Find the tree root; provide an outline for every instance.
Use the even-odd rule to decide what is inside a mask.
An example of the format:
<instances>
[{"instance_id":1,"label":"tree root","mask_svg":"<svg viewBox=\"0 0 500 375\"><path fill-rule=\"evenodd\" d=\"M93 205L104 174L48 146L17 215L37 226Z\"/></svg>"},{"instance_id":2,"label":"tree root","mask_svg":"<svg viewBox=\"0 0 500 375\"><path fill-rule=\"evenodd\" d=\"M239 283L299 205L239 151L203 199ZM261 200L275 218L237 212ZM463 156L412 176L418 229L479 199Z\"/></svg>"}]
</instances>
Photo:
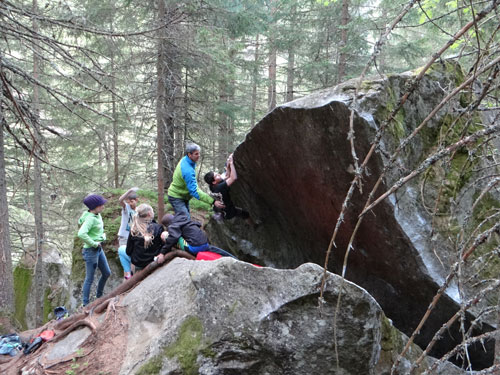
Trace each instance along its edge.
<instances>
[{"instance_id":1,"label":"tree root","mask_svg":"<svg viewBox=\"0 0 500 375\"><path fill-rule=\"evenodd\" d=\"M111 300L112 299L107 299L104 301L96 307L94 308L93 312L97 314L99 314L106 310Z\"/></svg>"},{"instance_id":2,"label":"tree root","mask_svg":"<svg viewBox=\"0 0 500 375\"><path fill-rule=\"evenodd\" d=\"M64 330L68 327L72 325L75 321L83 319L89 314L89 313L85 311L80 313L76 314L64 319L57 323L54 327L55 330Z\"/></svg>"},{"instance_id":3,"label":"tree root","mask_svg":"<svg viewBox=\"0 0 500 375\"><path fill-rule=\"evenodd\" d=\"M133 277L124 282L110 293L94 301L75 314L60 321L50 321L43 326L34 330L28 331L29 336L33 337L45 330L52 329L57 332L53 339L48 342L50 344L58 342L76 329L82 326L86 326L90 328L92 332L91 336L96 334L97 330L96 322L92 320L93 313L100 314L106 310L106 315L105 319L107 319L111 312L116 310L114 298L123 294L135 287L139 283L157 269L168 263L176 257L182 257L193 261L195 257L186 251L176 250L166 254L165 260L161 265L156 262L151 263L141 271L137 272ZM0 373L10 374L8 371L19 367L17 363L25 362L29 356L18 355L6 361L2 358L0 362ZM39 363L45 372L49 374L56 373L47 369L64 362L72 360L73 356L68 356L53 363L45 364Z\"/></svg>"},{"instance_id":4,"label":"tree root","mask_svg":"<svg viewBox=\"0 0 500 375\"><path fill-rule=\"evenodd\" d=\"M117 300L116 296L114 300L108 300L109 302L107 305L106 312L104 320L107 320L111 313L111 311L116 312L115 301Z\"/></svg>"},{"instance_id":5,"label":"tree root","mask_svg":"<svg viewBox=\"0 0 500 375\"><path fill-rule=\"evenodd\" d=\"M27 356L21 355L23 354L18 354L18 355L14 357L9 357L11 358L7 361L2 363L0 363L0 373L3 374L12 374L16 373L17 375L17 372L12 372L13 369L19 367L16 365L20 362L26 361Z\"/></svg>"},{"instance_id":6,"label":"tree root","mask_svg":"<svg viewBox=\"0 0 500 375\"><path fill-rule=\"evenodd\" d=\"M3 364L10 362L13 358L14 357L2 357L4 356L0 357L0 365Z\"/></svg>"},{"instance_id":7,"label":"tree root","mask_svg":"<svg viewBox=\"0 0 500 375\"><path fill-rule=\"evenodd\" d=\"M175 250L166 254L165 261L161 264L154 262L151 263L141 271L137 272L133 277L124 282L110 293L94 301L75 314L60 321L50 321L43 326L34 330L27 331L28 336L34 337L45 330L52 329L57 332L53 339L49 341L50 344L58 342L76 329L82 326L86 326L90 328L92 332L91 336L96 334L97 330L96 322L92 321L92 314L100 314L106 310L106 320L112 310L115 311L115 303L114 298L123 294L135 287L139 283L157 269L168 263L176 257L180 257L192 260L196 258L189 253L181 250ZM7 360L0 358L0 373L10 374L9 370L19 367L17 363L25 362L29 356L18 355ZM51 363L44 366L40 363L44 372L51 374L56 372L46 370L62 362L74 359L73 356L59 360L55 363Z\"/></svg>"},{"instance_id":8,"label":"tree root","mask_svg":"<svg viewBox=\"0 0 500 375\"><path fill-rule=\"evenodd\" d=\"M52 343L56 342L60 340L66 336L71 332L78 327L82 326L86 326L90 328L93 334L95 333L97 329L94 323L88 318L84 318L76 321L63 331L53 338L50 342Z\"/></svg>"},{"instance_id":9,"label":"tree root","mask_svg":"<svg viewBox=\"0 0 500 375\"><path fill-rule=\"evenodd\" d=\"M176 257L180 257L195 261L195 257L186 251L178 250L168 252L165 256L165 261L161 264L153 262L143 269L135 274L116 288L110 293L94 301L85 307L82 312L71 316L54 325L54 330L62 330L64 331L56 336L58 340L70 333L74 329L82 325L86 325L92 329L92 333L95 333L96 329L95 325L88 320L86 316L92 316L94 313L99 314L105 311L110 304L112 298L119 296L128 291L134 287L157 269L168 263ZM80 324L75 324L79 322L84 322Z\"/></svg>"}]
</instances>

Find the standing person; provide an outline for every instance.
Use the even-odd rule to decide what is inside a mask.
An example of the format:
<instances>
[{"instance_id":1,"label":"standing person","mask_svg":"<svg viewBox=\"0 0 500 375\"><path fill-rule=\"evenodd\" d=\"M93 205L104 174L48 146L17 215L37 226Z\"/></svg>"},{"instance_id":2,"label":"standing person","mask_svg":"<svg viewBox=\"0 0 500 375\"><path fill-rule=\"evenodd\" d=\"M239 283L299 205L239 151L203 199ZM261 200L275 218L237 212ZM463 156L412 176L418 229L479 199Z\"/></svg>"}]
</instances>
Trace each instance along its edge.
<instances>
[{"instance_id":1,"label":"standing person","mask_svg":"<svg viewBox=\"0 0 500 375\"><path fill-rule=\"evenodd\" d=\"M173 249L171 248L176 245L182 236L189 246L183 249L196 256L197 252L210 251L225 256L236 258L235 256L226 251L213 246L208 243L208 238L201 228L201 223L192 220L183 212L179 212L174 215L168 214L164 215L162 219L162 224L167 227L168 235L157 259L158 263L162 263L164 260L164 255Z\"/></svg>"},{"instance_id":2,"label":"standing person","mask_svg":"<svg viewBox=\"0 0 500 375\"><path fill-rule=\"evenodd\" d=\"M199 146L193 143L186 146L186 155L180 160L175 169L172 181L168 189L168 200L172 206L175 213L184 212L190 219L189 200L193 197L221 209L224 207L222 203L213 199L213 198L199 189L197 184L195 171L196 163L199 159L201 150Z\"/></svg>"},{"instance_id":3,"label":"standing person","mask_svg":"<svg viewBox=\"0 0 500 375\"><path fill-rule=\"evenodd\" d=\"M135 266L136 271L141 270L154 260L154 257L158 255L163 245L161 235L163 231L163 226L154 221L154 212L151 206L147 204L142 204L137 207L137 212L133 219L126 248L126 254L130 257L132 262Z\"/></svg>"},{"instance_id":4,"label":"standing person","mask_svg":"<svg viewBox=\"0 0 500 375\"><path fill-rule=\"evenodd\" d=\"M128 279L132 276L131 263L131 259L126 253L126 247L132 221L138 201L137 193L138 187L132 187L119 198L119 202L122 208L121 213L121 222L118 234L118 239L119 245L118 252L120 261L124 271L124 278Z\"/></svg>"},{"instance_id":5,"label":"standing person","mask_svg":"<svg viewBox=\"0 0 500 375\"><path fill-rule=\"evenodd\" d=\"M228 158L226 165L227 165L225 180L222 175L213 171L208 172L204 177L205 182L208 184L212 193L220 194L223 203L226 208L220 209L214 208L214 211L222 213L224 219L230 219L236 216L246 219L250 219L249 213L241 208L235 206L231 199L229 191L230 191L230 187L237 179L237 174L233 160L233 153Z\"/></svg>"},{"instance_id":6,"label":"standing person","mask_svg":"<svg viewBox=\"0 0 500 375\"><path fill-rule=\"evenodd\" d=\"M88 210L82 214L79 220L80 228L78 232L78 237L85 243L82 251L85 262L86 270L85 280L83 284L83 299L82 303L85 307L89 302L89 297L90 291L94 278L96 268L100 268L101 274L97 287L96 298L103 296L104 287L107 280L111 273L106 257L101 245L106 238L104 231L102 218L100 214L104 208L104 204L108 201L100 195L90 194L82 202L87 206Z\"/></svg>"}]
</instances>

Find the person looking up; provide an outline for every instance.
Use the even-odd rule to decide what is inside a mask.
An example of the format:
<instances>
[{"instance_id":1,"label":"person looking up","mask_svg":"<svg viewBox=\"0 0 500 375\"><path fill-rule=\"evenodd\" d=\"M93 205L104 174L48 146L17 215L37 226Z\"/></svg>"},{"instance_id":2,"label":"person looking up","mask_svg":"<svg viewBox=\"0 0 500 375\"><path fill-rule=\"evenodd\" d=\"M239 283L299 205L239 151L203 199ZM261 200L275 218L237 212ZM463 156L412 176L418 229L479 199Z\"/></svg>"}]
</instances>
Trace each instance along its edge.
<instances>
[{"instance_id":1,"label":"person looking up","mask_svg":"<svg viewBox=\"0 0 500 375\"><path fill-rule=\"evenodd\" d=\"M138 192L138 187L132 187L119 198L119 202L122 208L121 211L121 222L118 234L118 240L119 244L118 253L120 261L124 271L124 278L128 279L132 276L131 261L130 257L126 253L126 247L132 221L138 201L137 190Z\"/></svg>"},{"instance_id":2,"label":"person looking up","mask_svg":"<svg viewBox=\"0 0 500 375\"><path fill-rule=\"evenodd\" d=\"M211 193L220 194L220 197L225 207L220 209L214 206L214 211L222 213L223 219L230 219L237 216L248 220L250 217L249 213L241 208L235 206L230 197L230 187L237 179L237 174L233 160L233 153L227 158L226 169L226 176L225 178L219 173L212 171L205 174L204 179L209 186Z\"/></svg>"}]
</instances>

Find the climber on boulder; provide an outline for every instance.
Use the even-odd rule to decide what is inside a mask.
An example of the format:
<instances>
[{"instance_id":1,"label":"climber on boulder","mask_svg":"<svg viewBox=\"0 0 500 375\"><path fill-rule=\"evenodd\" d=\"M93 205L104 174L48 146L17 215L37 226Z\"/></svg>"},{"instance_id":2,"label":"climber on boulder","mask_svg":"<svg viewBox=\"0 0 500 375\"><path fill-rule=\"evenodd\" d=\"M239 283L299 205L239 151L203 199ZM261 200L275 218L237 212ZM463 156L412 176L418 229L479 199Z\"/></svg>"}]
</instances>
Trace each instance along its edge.
<instances>
[{"instance_id":1,"label":"climber on boulder","mask_svg":"<svg viewBox=\"0 0 500 375\"><path fill-rule=\"evenodd\" d=\"M204 179L209 186L212 195L219 195L220 199L225 207L221 209L214 205L214 211L217 213L221 212L223 219L230 219L234 217L240 217L244 219L249 219L250 217L249 213L241 208L235 206L230 197L230 187L237 179L237 174L233 160L233 153L227 158L225 177L217 172L211 171L205 174Z\"/></svg>"}]
</instances>

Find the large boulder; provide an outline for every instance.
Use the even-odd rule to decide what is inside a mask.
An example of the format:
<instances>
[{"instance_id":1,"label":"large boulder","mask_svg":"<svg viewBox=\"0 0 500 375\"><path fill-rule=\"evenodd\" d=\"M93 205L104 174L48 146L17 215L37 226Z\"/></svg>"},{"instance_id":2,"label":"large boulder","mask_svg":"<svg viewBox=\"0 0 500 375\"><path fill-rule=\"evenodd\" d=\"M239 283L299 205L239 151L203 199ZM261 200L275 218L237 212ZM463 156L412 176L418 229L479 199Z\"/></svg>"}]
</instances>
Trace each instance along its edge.
<instances>
[{"instance_id":1,"label":"large boulder","mask_svg":"<svg viewBox=\"0 0 500 375\"><path fill-rule=\"evenodd\" d=\"M323 269L312 263L304 264L293 270L262 268L230 258L224 258L211 262L176 259L157 270L122 298L112 299L105 313L92 312L87 319L93 324L94 334L87 326L74 331L58 342L44 344L40 350L20 362L21 370L11 366L12 373L36 373L31 371L47 369L54 373L68 373L75 370L88 373L152 375L197 374L207 375L242 374L295 374L387 375L408 338L393 327L375 300L363 289L328 272L323 301L318 302ZM414 374L421 374L432 365L436 365L433 374L456 375L465 373L448 362L438 363L425 356ZM413 344L408 359L403 359L395 374L406 373L423 352ZM340 291L341 307L336 309Z\"/></svg>"},{"instance_id":2,"label":"large boulder","mask_svg":"<svg viewBox=\"0 0 500 375\"><path fill-rule=\"evenodd\" d=\"M46 247L43 252L42 257L42 274L44 275L43 296L43 321L45 322L53 318L53 311L55 307L66 304L69 298L68 291L69 281L69 269L64 263L63 259L60 253L57 249L50 247ZM19 326L24 329L30 329L36 327L35 297L34 276L34 259L30 256L24 256L16 266L14 270L15 314L14 319Z\"/></svg>"},{"instance_id":3,"label":"large boulder","mask_svg":"<svg viewBox=\"0 0 500 375\"><path fill-rule=\"evenodd\" d=\"M189 370L197 366L201 374L220 374L238 371L242 373L283 373L288 369L295 374L335 374L334 323L334 310L340 284L338 276L329 278L325 296L326 303L320 308L318 304L318 294L322 271L317 265L305 264L295 270L280 270L257 267L230 259L224 259L216 263L176 260L134 289L124 300L130 327L126 358L122 368L122 374L131 373L151 362L151 357L161 356L161 367L170 370L166 373L197 373ZM344 305L337 318L337 333L339 364L344 374L369 374L377 362L380 348L382 311L373 298L355 284L345 283L344 288Z\"/></svg>"},{"instance_id":4,"label":"large boulder","mask_svg":"<svg viewBox=\"0 0 500 375\"><path fill-rule=\"evenodd\" d=\"M307 261L325 265L325 256L350 183L354 177L353 152L349 138L351 105L355 82L348 82L341 85L280 106L259 122L233 154L239 179L231 188L231 195L236 204L247 209L255 221L261 223L255 230L239 220L226 221L222 224L212 220L207 227L212 242L239 255L243 259L281 268L294 268ZM442 233L433 226L435 222L420 200L422 192L429 188L430 181L445 180L437 166L422 189L422 180L412 181L377 206L364 219L355 238L347 265L346 278L367 290L382 307L385 313L401 331L410 335L418 324L458 255L452 252L442 251L436 257L436 249L451 249L446 240L448 233ZM362 189L358 186L349 202L328 265L330 271L341 273L346 248L361 211L375 182L388 165L388 159L404 137L408 136L446 95L444 88L454 87L464 79L460 67L452 62L437 63L429 73L425 75L416 90L384 132L380 143L370 160L362 180ZM354 149L360 164L367 154L380 126L395 107L398 99L411 84L416 74L411 72L363 83L354 112L353 131ZM457 100L452 101L434 117L398 158L393 168L388 170L376 195L381 193L414 168L436 147L440 132L450 126L450 117L465 104ZM460 309L457 288L452 286L441 299L415 341L425 348L439 328ZM476 367L483 368L492 364L494 342L488 339L483 346L469 347L470 358ZM456 323L434 347L432 354L440 357L461 342L462 336ZM455 169L465 169L469 165L459 156L468 151L459 149ZM486 323L477 333L492 330ZM439 183L429 195L435 198ZM471 315L467 315L466 327L470 325ZM446 185L443 191L457 189Z\"/></svg>"}]
</instances>

